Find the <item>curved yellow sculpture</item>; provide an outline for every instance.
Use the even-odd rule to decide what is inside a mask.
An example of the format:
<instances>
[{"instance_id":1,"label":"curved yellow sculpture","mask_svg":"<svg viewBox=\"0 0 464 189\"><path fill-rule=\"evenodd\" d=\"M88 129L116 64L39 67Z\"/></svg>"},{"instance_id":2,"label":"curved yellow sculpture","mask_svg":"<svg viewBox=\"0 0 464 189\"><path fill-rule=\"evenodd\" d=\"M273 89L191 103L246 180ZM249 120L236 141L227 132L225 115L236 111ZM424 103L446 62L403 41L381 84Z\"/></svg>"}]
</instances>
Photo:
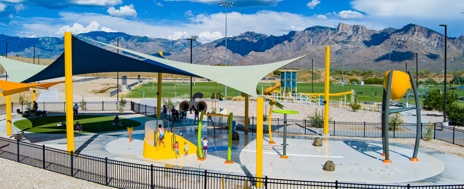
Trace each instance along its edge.
<instances>
[{"instance_id":1,"label":"curved yellow sculpture","mask_svg":"<svg viewBox=\"0 0 464 189\"><path fill-rule=\"evenodd\" d=\"M402 98L406 93L409 88L411 88L411 86L410 82L408 82L410 79L408 74L404 72L396 70L394 70L393 73L392 78L391 91L390 98L394 100L398 100ZM387 86L388 75L390 71L386 71L384 74L384 89L385 91Z\"/></svg>"}]
</instances>

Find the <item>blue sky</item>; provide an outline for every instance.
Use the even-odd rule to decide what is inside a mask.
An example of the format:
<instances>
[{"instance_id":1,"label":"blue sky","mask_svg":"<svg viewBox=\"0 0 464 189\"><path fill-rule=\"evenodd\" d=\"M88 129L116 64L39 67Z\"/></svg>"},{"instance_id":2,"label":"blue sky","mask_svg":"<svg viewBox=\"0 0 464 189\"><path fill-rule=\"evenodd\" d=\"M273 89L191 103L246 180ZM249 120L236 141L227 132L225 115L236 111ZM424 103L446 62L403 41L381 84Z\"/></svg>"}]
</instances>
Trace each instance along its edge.
<instances>
[{"instance_id":1,"label":"blue sky","mask_svg":"<svg viewBox=\"0 0 464 189\"><path fill-rule=\"evenodd\" d=\"M146 36L154 38L180 39L195 35L199 36L199 42L208 42L225 36L225 16L226 8L218 5L218 1L212 0L0 0L0 33L8 35L24 37L40 37L44 36L61 37L65 31L70 31L75 34L93 31L117 31L139 36ZM335 27L340 23L365 25L369 29L379 30L389 27L400 28L409 23L421 25L442 33L444 29L438 24L448 24L448 36L457 37L464 35L464 0L228 0L234 3L232 7L227 8L227 36L235 36L247 31L252 31L269 35L282 35L292 31L300 31L312 26L322 26Z\"/></svg>"}]
</instances>

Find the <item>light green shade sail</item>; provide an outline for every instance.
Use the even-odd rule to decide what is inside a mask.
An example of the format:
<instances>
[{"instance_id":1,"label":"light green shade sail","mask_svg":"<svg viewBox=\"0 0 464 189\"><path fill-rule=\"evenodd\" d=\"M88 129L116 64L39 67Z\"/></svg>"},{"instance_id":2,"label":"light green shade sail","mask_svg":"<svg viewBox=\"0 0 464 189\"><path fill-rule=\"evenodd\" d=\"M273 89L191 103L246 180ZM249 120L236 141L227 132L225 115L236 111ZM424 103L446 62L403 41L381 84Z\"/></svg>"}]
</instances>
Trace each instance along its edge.
<instances>
[{"instance_id":1,"label":"light green shade sail","mask_svg":"<svg viewBox=\"0 0 464 189\"><path fill-rule=\"evenodd\" d=\"M26 63L10 59L0 56L0 64L4 67L7 72L8 76L8 81L21 82L25 80L38 73L47 67L47 66L42 65L38 65ZM63 72L64 74L64 69Z\"/></svg>"},{"instance_id":2,"label":"light green shade sail","mask_svg":"<svg viewBox=\"0 0 464 189\"><path fill-rule=\"evenodd\" d=\"M259 82L263 78L268 74L286 65L301 59L308 55L305 55L291 59L273 63L247 66L214 66L194 64L187 63L169 60L138 52L92 40L93 42L114 48L148 59L179 69L186 71L204 78L212 80L245 93L255 97L257 97L256 88Z\"/></svg>"}]
</instances>

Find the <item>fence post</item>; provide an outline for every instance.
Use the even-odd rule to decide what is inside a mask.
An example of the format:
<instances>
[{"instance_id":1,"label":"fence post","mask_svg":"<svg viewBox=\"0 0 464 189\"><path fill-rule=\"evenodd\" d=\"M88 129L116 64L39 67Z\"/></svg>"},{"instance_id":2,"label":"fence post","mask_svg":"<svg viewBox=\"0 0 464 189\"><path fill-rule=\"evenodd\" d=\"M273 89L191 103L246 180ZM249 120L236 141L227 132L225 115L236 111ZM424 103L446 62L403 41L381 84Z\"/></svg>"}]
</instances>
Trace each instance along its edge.
<instances>
[{"instance_id":1,"label":"fence post","mask_svg":"<svg viewBox=\"0 0 464 189\"><path fill-rule=\"evenodd\" d=\"M393 130L393 138L395 138L396 130L396 124L397 123L393 122L393 127L394 125Z\"/></svg>"},{"instance_id":2,"label":"fence post","mask_svg":"<svg viewBox=\"0 0 464 189\"><path fill-rule=\"evenodd\" d=\"M335 183L335 188L337 189L338 187L338 180L336 180Z\"/></svg>"},{"instance_id":3,"label":"fence post","mask_svg":"<svg viewBox=\"0 0 464 189\"><path fill-rule=\"evenodd\" d=\"M147 105L145 105L145 109L144 113L146 113L143 115L147 115Z\"/></svg>"},{"instance_id":4,"label":"fence post","mask_svg":"<svg viewBox=\"0 0 464 189\"><path fill-rule=\"evenodd\" d=\"M20 162L20 152L19 139L15 140L17 141L17 162Z\"/></svg>"},{"instance_id":5,"label":"fence post","mask_svg":"<svg viewBox=\"0 0 464 189\"><path fill-rule=\"evenodd\" d=\"M70 156L70 165L71 163L70 168L71 166L70 171L70 176L73 177L73 157L74 153L75 152L71 151Z\"/></svg>"},{"instance_id":6,"label":"fence post","mask_svg":"<svg viewBox=\"0 0 464 189\"><path fill-rule=\"evenodd\" d=\"M268 178L269 177L265 176L264 183L264 188L267 189Z\"/></svg>"},{"instance_id":7,"label":"fence post","mask_svg":"<svg viewBox=\"0 0 464 189\"><path fill-rule=\"evenodd\" d=\"M453 143L451 144L455 144L455 128L457 127L453 127Z\"/></svg>"},{"instance_id":8,"label":"fence post","mask_svg":"<svg viewBox=\"0 0 464 189\"><path fill-rule=\"evenodd\" d=\"M436 139L436 124L438 123L434 123L434 129L433 133L434 133L433 139Z\"/></svg>"},{"instance_id":9,"label":"fence post","mask_svg":"<svg viewBox=\"0 0 464 189\"><path fill-rule=\"evenodd\" d=\"M108 176L108 159L109 158L105 157L105 185L108 185L109 184L108 179L109 181Z\"/></svg>"},{"instance_id":10,"label":"fence post","mask_svg":"<svg viewBox=\"0 0 464 189\"><path fill-rule=\"evenodd\" d=\"M306 136L306 127L307 123L306 125L307 120L305 118L304 123L304 133Z\"/></svg>"},{"instance_id":11,"label":"fence post","mask_svg":"<svg viewBox=\"0 0 464 189\"><path fill-rule=\"evenodd\" d=\"M334 126L334 132L333 136L336 136L336 123L335 120L333 124Z\"/></svg>"},{"instance_id":12,"label":"fence post","mask_svg":"<svg viewBox=\"0 0 464 189\"><path fill-rule=\"evenodd\" d=\"M424 131L423 124L421 122L420 125L421 131ZM423 137L423 132L421 132L421 140Z\"/></svg>"},{"instance_id":13,"label":"fence post","mask_svg":"<svg viewBox=\"0 0 464 189\"><path fill-rule=\"evenodd\" d=\"M364 134L364 139L366 136L366 122L363 122Z\"/></svg>"},{"instance_id":14,"label":"fence post","mask_svg":"<svg viewBox=\"0 0 464 189\"><path fill-rule=\"evenodd\" d=\"M204 170L204 189L207 189L207 170Z\"/></svg>"},{"instance_id":15,"label":"fence post","mask_svg":"<svg viewBox=\"0 0 464 189\"><path fill-rule=\"evenodd\" d=\"M150 184L151 189L154 189L154 167L152 163L150 166L150 171L151 171L150 175L150 179L151 185Z\"/></svg>"},{"instance_id":16,"label":"fence post","mask_svg":"<svg viewBox=\"0 0 464 189\"><path fill-rule=\"evenodd\" d=\"M45 157L46 159L45 150L45 145L42 145L43 159L43 169L47 168L46 167L46 165L45 160L46 162Z\"/></svg>"},{"instance_id":17,"label":"fence post","mask_svg":"<svg viewBox=\"0 0 464 189\"><path fill-rule=\"evenodd\" d=\"M410 184L407 184L407 189L410 189Z\"/></svg>"},{"instance_id":18,"label":"fence post","mask_svg":"<svg viewBox=\"0 0 464 189\"><path fill-rule=\"evenodd\" d=\"M102 101L102 111L104 111L104 101Z\"/></svg>"}]
</instances>

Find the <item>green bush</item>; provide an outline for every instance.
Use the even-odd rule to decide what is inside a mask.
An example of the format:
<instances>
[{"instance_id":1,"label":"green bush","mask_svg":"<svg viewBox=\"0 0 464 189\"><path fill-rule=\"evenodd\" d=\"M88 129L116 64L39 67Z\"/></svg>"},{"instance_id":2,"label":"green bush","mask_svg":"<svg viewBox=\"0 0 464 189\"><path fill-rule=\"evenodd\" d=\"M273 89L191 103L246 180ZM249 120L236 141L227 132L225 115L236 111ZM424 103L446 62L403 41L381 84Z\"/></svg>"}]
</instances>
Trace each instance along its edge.
<instances>
[{"instance_id":1,"label":"green bush","mask_svg":"<svg viewBox=\"0 0 464 189\"><path fill-rule=\"evenodd\" d=\"M461 107L455 104L451 104L447 109L447 113L448 119L451 125L460 126L464 126L464 107Z\"/></svg>"},{"instance_id":2,"label":"green bush","mask_svg":"<svg viewBox=\"0 0 464 189\"><path fill-rule=\"evenodd\" d=\"M361 105L358 103L357 102L357 98L355 95L354 100L354 102L349 104L350 107L352 108L353 112L356 112L361 109Z\"/></svg>"},{"instance_id":3,"label":"green bush","mask_svg":"<svg viewBox=\"0 0 464 189\"><path fill-rule=\"evenodd\" d=\"M395 114L390 114L389 119L389 128L387 128L391 131L394 130L398 130L394 128L397 126L399 126L403 124L404 122L401 114L399 113L393 113Z\"/></svg>"},{"instance_id":4,"label":"green bush","mask_svg":"<svg viewBox=\"0 0 464 189\"><path fill-rule=\"evenodd\" d=\"M431 123L427 123L426 126L425 141L429 141L433 139L434 125Z\"/></svg>"},{"instance_id":5,"label":"green bush","mask_svg":"<svg viewBox=\"0 0 464 189\"><path fill-rule=\"evenodd\" d=\"M323 113L318 114L317 108L316 110L312 116L311 115L307 116L306 120L308 120L310 122L311 126L318 128L323 128L324 124L324 120ZM330 122L330 117L329 120Z\"/></svg>"},{"instance_id":6,"label":"green bush","mask_svg":"<svg viewBox=\"0 0 464 189\"><path fill-rule=\"evenodd\" d=\"M443 104L443 93L442 95L439 89L436 89L424 95L423 108L426 110L436 110L442 112L444 107ZM448 93L447 103L447 107L451 106L456 100L456 95L452 94L453 93Z\"/></svg>"}]
</instances>

